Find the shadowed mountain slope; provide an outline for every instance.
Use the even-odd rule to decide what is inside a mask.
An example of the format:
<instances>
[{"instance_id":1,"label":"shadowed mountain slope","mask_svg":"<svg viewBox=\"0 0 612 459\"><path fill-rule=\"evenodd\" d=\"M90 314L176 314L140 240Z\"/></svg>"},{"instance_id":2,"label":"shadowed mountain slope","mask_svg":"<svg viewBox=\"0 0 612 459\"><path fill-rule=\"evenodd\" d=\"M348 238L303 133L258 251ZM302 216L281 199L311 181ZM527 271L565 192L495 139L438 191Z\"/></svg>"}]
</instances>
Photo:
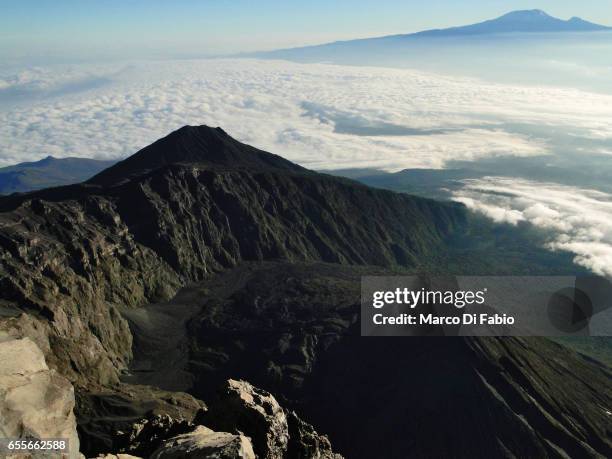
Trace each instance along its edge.
<instances>
[{"instance_id":1,"label":"shadowed mountain slope","mask_svg":"<svg viewBox=\"0 0 612 459\"><path fill-rule=\"evenodd\" d=\"M308 172L307 170L279 156L259 150L255 148L237 141L231 137L220 128L210 128L203 126L185 126L144 148L135 154L91 178L88 183L108 186L122 182L138 176L155 169L172 164L195 164L233 169L243 169L253 171L275 170L280 171Z\"/></svg>"},{"instance_id":2,"label":"shadowed mountain slope","mask_svg":"<svg viewBox=\"0 0 612 459\"><path fill-rule=\"evenodd\" d=\"M368 188L355 182L310 172L279 157L238 143L218 128L185 127L83 184L0 198L0 281L3 315L12 317L6 325L24 332L35 327L41 348L49 353L49 361L62 369L73 381L87 383L90 377L100 381L116 381L119 370L126 367L131 355L131 334L119 310L171 297L181 285L201 279L246 260L323 261L344 264L368 264L392 267L411 267L430 262L437 251L444 251L444 237L464 224L464 207Z\"/></svg>"},{"instance_id":3,"label":"shadowed mountain slope","mask_svg":"<svg viewBox=\"0 0 612 459\"><path fill-rule=\"evenodd\" d=\"M608 457L612 452L609 406L612 402L611 371L543 338L360 337L360 278L364 275L381 275L389 272L381 268L316 264L261 263L244 264L182 291L175 301L129 312L135 340L134 382L152 381L169 390L176 382L171 375L180 374L181 389L207 400L225 377L241 377L276 394L278 398L328 433L337 450L349 458L463 457L486 458ZM198 298L189 310L179 309L188 297ZM174 327L175 322L188 322L185 328Z\"/></svg>"}]
</instances>

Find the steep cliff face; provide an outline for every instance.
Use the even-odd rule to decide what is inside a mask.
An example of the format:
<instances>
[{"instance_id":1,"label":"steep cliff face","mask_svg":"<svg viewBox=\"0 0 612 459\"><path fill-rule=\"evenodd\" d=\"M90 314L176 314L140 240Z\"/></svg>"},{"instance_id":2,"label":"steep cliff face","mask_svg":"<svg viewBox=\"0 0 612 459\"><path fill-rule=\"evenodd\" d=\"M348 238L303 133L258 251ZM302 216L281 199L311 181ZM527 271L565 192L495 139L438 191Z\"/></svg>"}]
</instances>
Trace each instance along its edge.
<instances>
[{"instance_id":1,"label":"steep cliff face","mask_svg":"<svg viewBox=\"0 0 612 459\"><path fill-rule=\"evenodd\" d=\"M178 276L156 253L136 242L126 225L117 214L115 204L107 198L90 196L81 200L77 199L60 202L49 202L38 199L24 201L15 211L1 214L0 284L4 316L10 317L1 322L0 326L14 336L30 336L46 351L49 364L58 368L72 380L78 383L90 379L104 384L117 381L117 370L125 366L130 356L131 336L128 327L117 308L141 305L146 300L171 295L180 284Z\"/></svg>"},{"instance_id":2,"label":"steep cliff face","mask_svg":"<svg viewBox=\"0 0 612 459\"><path fill-rule=\"evenodd\" d=\"M443 248L443 238L462 223L464 216L462 207L375 190L355 183L308 171L281 158L237 142L221 130L202 127L184 127L91 179L89 183L0 198L0 282L3 315L8 317L0 325L14 336L31 336L47 352L48 360L77 384L117 382L119 369L125 368L131 357L131 332L119 311L171 297L182 284L196 281L245 260L278 259L413 267Z\"/></svg>"}]
</instances>

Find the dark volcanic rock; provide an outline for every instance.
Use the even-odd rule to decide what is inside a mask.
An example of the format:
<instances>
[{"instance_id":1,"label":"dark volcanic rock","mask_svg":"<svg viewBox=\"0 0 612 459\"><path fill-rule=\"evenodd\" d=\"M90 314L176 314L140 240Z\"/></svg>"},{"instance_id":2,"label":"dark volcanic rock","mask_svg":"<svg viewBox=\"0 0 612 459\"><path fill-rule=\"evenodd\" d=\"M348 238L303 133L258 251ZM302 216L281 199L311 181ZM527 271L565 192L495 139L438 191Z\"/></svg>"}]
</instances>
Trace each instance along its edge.
<instances>
[{"instance_id":1,"label":"dark volcanic rock","mask_svg":"<svg viewBox=\"0 0 612 459\"><path fill-rule=\"evenodd\" d=\"M125 445L119 449L123 452L128 452L134 455L149 457L160 447L163 442L169 439L186 433L191 432L195 429L195 425L188 421L184 420L177 420L167 415L149 415L149 416L137 422L131 426L130 430L124 433L121 440Z\"/></svg>"},{"instance_id":2,"label":"dark volcanic rock","mask_svg":"<svg viewBox=\"0 0 612 459\"><path fill-rule=\"evenodd\" d=\"M268 392L257 388L245 381L239 381L229 379L216 393L211 399L208 410L200 412L194 421L219 430L245 433L251 440L257 457L264 459L342 459L341 455L333 453L329 439L324 435L318 434L312 425L305 422L293 411L288 412L281 407L274 396Z\"/></svg>"},{"instance_id":3,"label":"dark volcanic rock","mask_svg":"<svg viewBox=\"0 0 612 459\"><path fill-rule=\"evenodd\" d=\"M342 456L333 452L329 439L324 435L318 434L313 426L300 419L298 415L294 411L290 411L287 416L289 431L289 442L287 454L287 459L342 459Z\"/></svg>"},{"instance_id":4,"label":"dark volcanic rock","mask_svg":"<svg viewBox=\"0 0 612 459\"><path fill-rule=\"evenodd\" d=\"M610 407L612 403L611 373L607 367L599 366L546 339L409 337L365 338L359 337L360 279L366 268L327 265L289 265L280 263L240 267L201 285L209 291L201 313L190 321L192 345L189 367L195 378L193 392L207 398L220 378L243 378L276 394L283 405L294 408L329 436L338 452L352 458L452 457L461 451L461 457L608 457L612 454Z\"/></svg>"},{"instance_id":5,"label":"dark volcanic rock","mask_svg":"<svg viewBox=\"0 0 612 459\"><path fill-rule=\"evenodd\" d=\"M206 409L204 403L185 393L164 391L157 388L143 385L120 384L111 388L105 388L97 392L87 392L82 390L77 393L77 420L82 452L91 455L112 451L129 452L138 456L148 456L167 438L193 429L192 421L200 410Z\"/></svg>"},{"instance_id":6,"label":"dark volcanic rock","mask_svg":"<svg viewBox=\"0 0 612 459\"><path fill-rule=\"evenodd\" d=\"M15 337L30 335L33 327L49 362L78 385L115 383L131 357L131 333L120 311L171 297L180 286L246 260L285 259L411 267L442 246L443 237L464 220L463 207L374 190L355 183L307 171L280 158L236 142L221 130L204 127L185 127L93 178L89 183L0 198L0 288L2 292L2 315L11 318L0 323L0 328L9 329Z\"/></svg>"},{"instance_id":7,"label":"dark volcanic rock","mask_svg":"<svg viewBox=\"0 0 612 459\"><path fill-rule=\"evenodd\" d=\"M173 164L197 164L232 169L242 169L250 171L289 171L305 173L311 172L281 157L238 142L218 127L213 129L203 126L185 126L180 129L144 148L135 154L91 178L88 183L104 185L114 185L142 175L147 172Z\"/></svg>"},{"instance_id":8,"label":"dark volcanic rock","mask_svg":"<svg viewBox=\"0 0 612 459\"><path fill-rule=\"evenodd\" d=\"M209 403L209 409L201 414L195 421L221 431L236 431L244 433L252 439L254 450L258 457L262 459L282 459L286 456L289 440L289 434L287 420L285 412L272 395L265 391L254 387L246 381L238 381L229 379Z\"/></svg>"},{"instance_id":9,"label":"dark volcanic rock","mask_svg":"<svg viewBox=\"0 0 612 459\"><path fill-rule=\"evenodd\" d=\"M177 417L150 412L143 418L130 422L128 417L124 418L125 427L117 431L117 421L114 422L116 431L111 443L90 446L88 452L112 451L142 457L165 458L175 457L230 458L247 457L265 459L342 459L341 455L333 454L329 440L323 435L319 435L312 426L304 422L292 411L288 415L271 394L255 387L244 381L229 380L210 402L210 409L200 409L195 417L188 420L181 417L182 412L179 408ZM108 424L114 424L111 417Z\"/></svg>"}]
</instances>

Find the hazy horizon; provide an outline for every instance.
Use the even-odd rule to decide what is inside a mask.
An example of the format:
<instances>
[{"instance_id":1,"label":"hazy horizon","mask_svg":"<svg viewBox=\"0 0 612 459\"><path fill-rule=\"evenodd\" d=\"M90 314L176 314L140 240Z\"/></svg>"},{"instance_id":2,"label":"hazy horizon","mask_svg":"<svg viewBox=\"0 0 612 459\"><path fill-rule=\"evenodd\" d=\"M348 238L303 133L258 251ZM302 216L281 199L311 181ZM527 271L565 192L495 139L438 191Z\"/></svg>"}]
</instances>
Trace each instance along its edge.
<instances>
[{"instance_id":1,"label":"hazy horizon","mask_svg":"<svg viewBox=\"0 0 612 459\"><path fill-rule=\"evenodd\" d=\"M279 49L320 44L337 41L417 32L425 30L465 25L492 19L514 10L540 9L555 17L566 19L577 16L589 21L612 26L612 14L605 0L586 0L578 6L569 0L557 1L546 0L505 2L499 1L469 0L459 4L450 0L437 0L425 3L413 1L383 0L374 7L368 0L329 2L277 2L266 0L254 4L244 0L229 3L180 0L169 3L157 0L124 2L112 0L103 4L82 4L73 0L41 1L24 0L19 2L2 2L3 13L0 17L0 56L5 63L22 64L30 60L40 63L143 58L209 57L213 55Z\"/></svg>"}]
</instances>

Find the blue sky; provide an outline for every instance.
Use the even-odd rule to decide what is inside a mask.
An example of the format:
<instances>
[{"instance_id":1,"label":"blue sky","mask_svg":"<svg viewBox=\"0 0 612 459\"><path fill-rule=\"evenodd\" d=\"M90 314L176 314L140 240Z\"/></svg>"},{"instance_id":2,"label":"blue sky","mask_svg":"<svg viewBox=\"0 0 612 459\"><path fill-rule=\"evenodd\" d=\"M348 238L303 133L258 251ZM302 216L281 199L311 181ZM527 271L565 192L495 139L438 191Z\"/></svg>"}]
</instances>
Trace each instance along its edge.
<instances>
[{"instance_id":1,"label":"blue sky","mask_svg":"<svg viewBox=\"0 0 612 459\"><path fill-rule=\"evenodd\" d=\"M6 57L21 58L28 56L71 57L102 57L109 56L149 57L185 54L210 54L287 47L342 39L410 32L430 28L464 24L488 19L512 10L538 8L565 19L575 15L597 22L612 24L612 6L608 0L585 0L578 3L574 0L520 1L488 0L438 0L416 1L384 0L290 1L252 0L103 0L95 1L73 0L0 0L0 53Z\"/></svg>"}]
</instances>

